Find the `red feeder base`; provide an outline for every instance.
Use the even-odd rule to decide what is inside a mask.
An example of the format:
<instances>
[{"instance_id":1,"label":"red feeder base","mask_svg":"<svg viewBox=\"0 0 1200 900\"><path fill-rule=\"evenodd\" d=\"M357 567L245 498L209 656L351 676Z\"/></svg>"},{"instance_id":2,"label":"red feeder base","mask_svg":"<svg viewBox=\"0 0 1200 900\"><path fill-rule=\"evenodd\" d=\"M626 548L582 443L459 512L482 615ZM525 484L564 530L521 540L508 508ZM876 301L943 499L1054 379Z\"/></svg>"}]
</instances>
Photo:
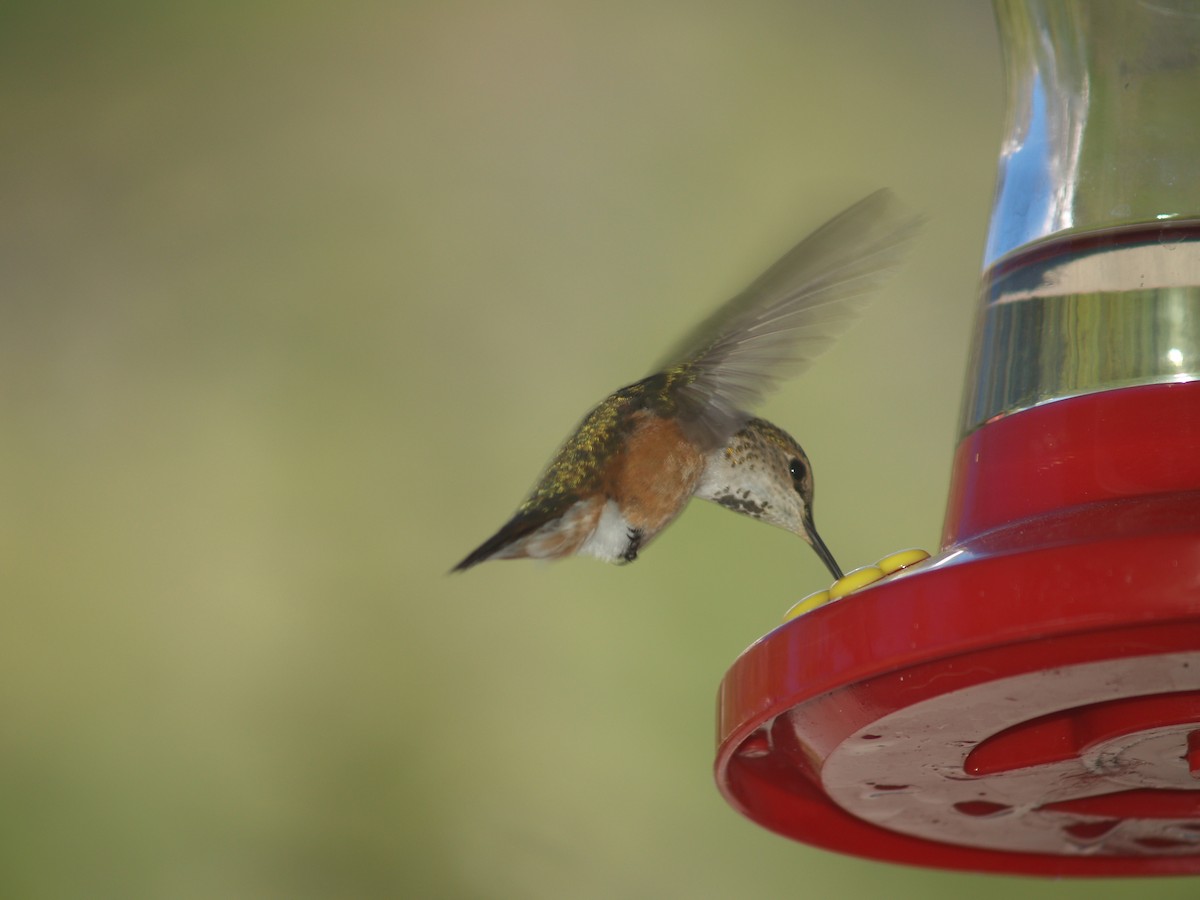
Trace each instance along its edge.
<instances>
[{"instance_id":1,"label":"red feeder base","mask_svg":"<svg viewBox=\"0 0 1200 900\"><path fill-rule=\"evenodd\" d=\"M1031 473L1012 472L1014 456L1002 456L1013 480L994 500L1010 510L1018 485L1036 481L1029 503L1042 505L1032 515L953 543L940 556L782 625L746 650L721 685L717 781L728 800L751 819L786 836L828 849L910 864L994 872L1086 876L1200 873L1200 492L1170 485L1166 492L1125 496L1079 488L1094 442L1055 440L1052 423L1088 412L1098 429L1119 433L1127 448L1114 455L1099 448L1105 479L1128 488L1129 477L1109 478L1125 450L1135 469L1140 441L1155 443L1168 425L1193 442L1177 475L1166 476L1142 455L1140 464L1155 485L1194 476L1200 457L1178 406L1183 400L1200 417L1196 385L1169 385L1076 398L991 423L963 445L956 470L985 461L1000 439L1009 451L1035 440L1044 452L1023 448ZM949 537L958 522L989 519L988 500L974 482L969 516L951 506ZM1060 488L1076 505L1046 511L1046 497ZM1047 461L1068 447L1069 465Z\"/></svg>"}]
</instances>

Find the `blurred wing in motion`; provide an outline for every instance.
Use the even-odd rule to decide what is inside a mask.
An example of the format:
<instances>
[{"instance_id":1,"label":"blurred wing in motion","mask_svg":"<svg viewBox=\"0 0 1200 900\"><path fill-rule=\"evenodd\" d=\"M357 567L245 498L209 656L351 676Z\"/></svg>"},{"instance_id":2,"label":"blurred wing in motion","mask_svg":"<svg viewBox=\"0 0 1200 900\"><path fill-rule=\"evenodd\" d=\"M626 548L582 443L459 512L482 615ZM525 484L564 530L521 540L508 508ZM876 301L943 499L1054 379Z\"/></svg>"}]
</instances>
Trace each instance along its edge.
<instances>
[{"instance_id":1,"label":"blurred wing in motion","mask_svg":"<svg viewBox=\"0 0 1200 900\"><path fill-rule=\"evenodd\" d=\"M909 242L921 225L921 218L906 214L889 190L883 189L871 194L832 219L795 246L744 291L726 303L687 336L659 370L667 379L667 390L689 435L708 447L720 446L744 424L748 412L784 377L802 371L848 327L869 296L899 265Z\"/></svg>"}]
</instances>

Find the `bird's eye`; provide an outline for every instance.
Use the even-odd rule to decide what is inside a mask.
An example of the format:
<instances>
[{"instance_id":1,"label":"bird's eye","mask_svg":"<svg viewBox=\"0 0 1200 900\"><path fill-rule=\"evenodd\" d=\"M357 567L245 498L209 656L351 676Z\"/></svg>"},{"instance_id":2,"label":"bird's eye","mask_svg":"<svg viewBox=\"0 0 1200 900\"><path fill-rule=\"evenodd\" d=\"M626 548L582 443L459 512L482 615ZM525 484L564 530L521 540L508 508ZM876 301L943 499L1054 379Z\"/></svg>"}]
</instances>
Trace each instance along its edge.
<instances>
[{"instance_id":1,"label":"bird's eye","mask_svg":"<svg viewBox=\"0 0 1200 900\"><path fill-rule=\"evenodd\" d=\"M802 460L796 459L791 459L789 467L789 471L793 481L798 484L803 481L807 474L807 468Z\"/></svg>"}]
</instances>

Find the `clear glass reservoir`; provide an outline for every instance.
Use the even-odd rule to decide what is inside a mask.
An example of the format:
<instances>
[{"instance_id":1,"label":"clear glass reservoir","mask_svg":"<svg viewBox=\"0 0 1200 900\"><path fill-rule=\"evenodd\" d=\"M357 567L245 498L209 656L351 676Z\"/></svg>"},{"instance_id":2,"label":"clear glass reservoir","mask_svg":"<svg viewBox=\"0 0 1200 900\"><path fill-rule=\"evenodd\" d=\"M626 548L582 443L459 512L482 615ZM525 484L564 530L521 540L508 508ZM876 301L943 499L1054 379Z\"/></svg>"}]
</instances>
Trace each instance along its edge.
<instances>
[{"instance_id":1,"label":"clear glass reservoir","mask_svg":"<svg viewBox=\"0 0 1200 900\"><path fill-rule=\"evenodd\" d=\"M1200 379L1200 2L1190 0L996 0L1008 82L1007 111L975 333L961 419L961 437L991 420L1050 401L1119 387Z\"/></svg>"}]
</instances>

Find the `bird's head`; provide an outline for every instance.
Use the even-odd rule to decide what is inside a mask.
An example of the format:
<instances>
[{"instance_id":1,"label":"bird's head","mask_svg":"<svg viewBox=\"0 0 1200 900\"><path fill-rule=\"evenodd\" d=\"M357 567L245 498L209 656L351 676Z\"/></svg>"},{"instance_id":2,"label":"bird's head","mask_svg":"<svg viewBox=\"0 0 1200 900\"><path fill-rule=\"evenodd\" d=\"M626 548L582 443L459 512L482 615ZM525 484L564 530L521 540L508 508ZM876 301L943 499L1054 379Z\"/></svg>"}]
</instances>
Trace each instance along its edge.
<instances>
[{"instance_id":1,"label":"bird's head","mask_svg":"<svg viewBox=\"0 0 1200 900\"><path fill-rule=\"evenodd\" d=\"M836 580L842 577L842 572L816 530L813 518L814 487L812 470L808 458L795 439L778 427L764 420L751 418L725 445L707 454L705 470L695 494L732 510L795 533L811 545Z\"/></svg>"}]
</instances>

